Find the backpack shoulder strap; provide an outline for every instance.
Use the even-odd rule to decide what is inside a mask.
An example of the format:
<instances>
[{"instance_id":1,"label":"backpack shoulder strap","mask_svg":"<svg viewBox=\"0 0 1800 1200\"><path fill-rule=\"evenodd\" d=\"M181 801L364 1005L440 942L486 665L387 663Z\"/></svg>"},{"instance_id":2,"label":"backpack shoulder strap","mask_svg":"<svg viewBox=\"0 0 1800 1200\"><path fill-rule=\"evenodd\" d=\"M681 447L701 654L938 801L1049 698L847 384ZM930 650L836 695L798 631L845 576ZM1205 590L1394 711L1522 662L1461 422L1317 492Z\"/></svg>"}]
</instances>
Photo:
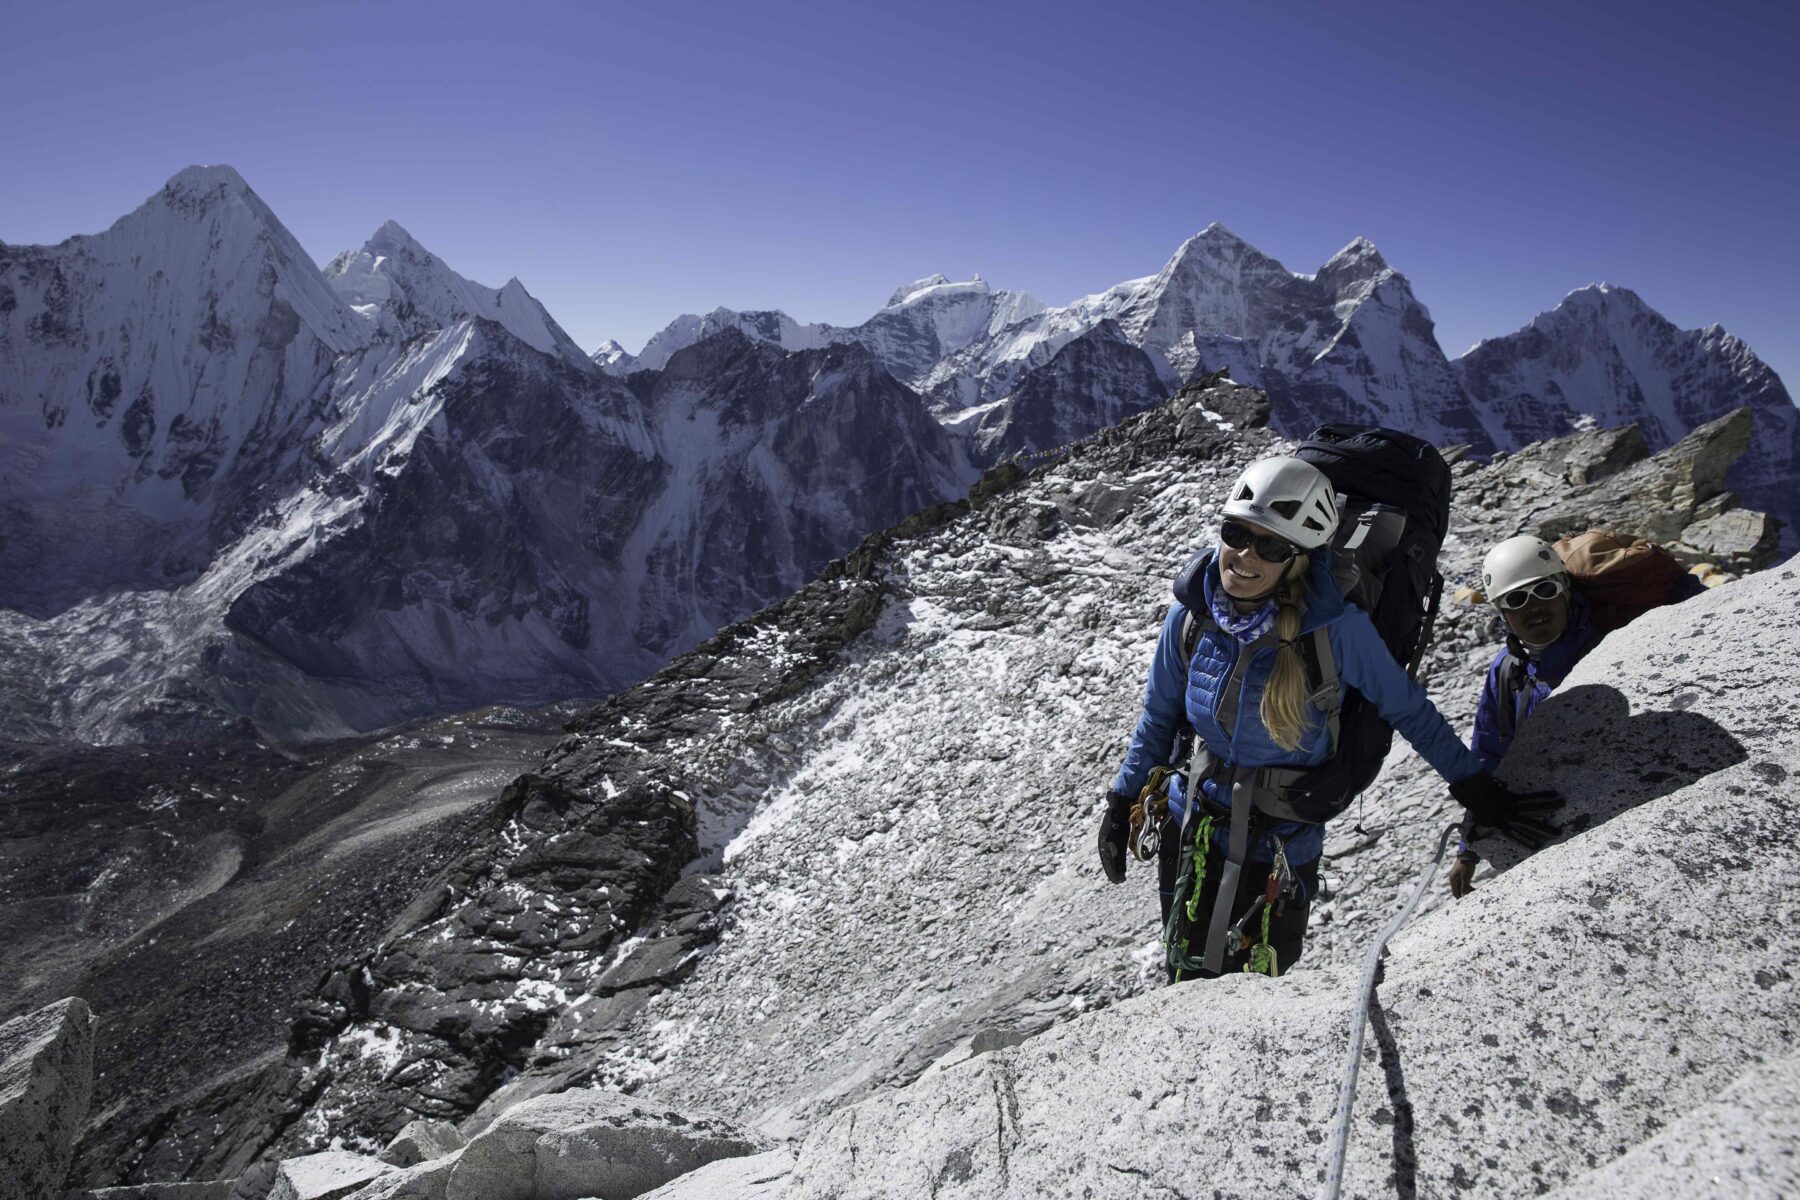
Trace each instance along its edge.
<instances>
[{"instance_id":1,"label":"backpack shoulder strap","mask_svg":"<svg viewBox=\"0 0 1800 1200\"><path fill-rule=\"evenodd\" d=\"M1519 720L1519 708L1529 689L1529 659L1522 645L1509 633L1507 641L1508 653L1497 674L1496 716L1498 731L1503 739L1510 740L1516 731Z\"/></svg>"},{"instance_id":2,"label":"backpack shoulder strap","mask_svg":"<svg viewBox=\"0 0 1800 1200\"><path fill-rule=\"evenodd\" d=\"M1339 747L1340 719L1343 697L1340 677L1329 637L1329 625L1321 625L1302 641L1299 648L1306 670L1312 705L1323 714L1329 735L1329 756L1335 756Z\"/></svg>"},{"instance_id":3,"label":"backpack shoulder strap","mask_svg":"<svg viewBox=\"0 0 1800 1200\"><path fill-rule=\"evenodd\" d=\"M1180 645L1183 663L1189 662L1192 658L1203 630L1203 622L1192 610L1184 606L1182 622L1180 629ZM1213 622L1207 621L1204 625L1209 625Z\"/></svg>"}]
</instances>

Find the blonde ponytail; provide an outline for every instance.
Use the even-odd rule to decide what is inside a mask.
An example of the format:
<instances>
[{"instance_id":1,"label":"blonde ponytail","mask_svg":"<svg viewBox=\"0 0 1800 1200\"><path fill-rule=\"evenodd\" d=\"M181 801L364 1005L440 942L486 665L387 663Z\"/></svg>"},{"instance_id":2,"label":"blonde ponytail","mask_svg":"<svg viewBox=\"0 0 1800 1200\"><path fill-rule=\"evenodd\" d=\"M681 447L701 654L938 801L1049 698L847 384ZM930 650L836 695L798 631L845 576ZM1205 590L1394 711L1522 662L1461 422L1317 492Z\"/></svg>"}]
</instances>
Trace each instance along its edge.
<instances>
[{"instance_id":1,"label":"blonde ponytail","mask_svg":"<svg viewBox=\"0 0 1800 1200\"><path fill-rule=\"evenodd\" d=\"M1276 663L1265 685L1260 706L1260 716L1273 741L1284 751L1296 751L1308 729L1309 721L1306 711L1310 698L1307 687L1305 667L1296 645L1304 615L1309 567L1309 558L1301 553L1291 561L1279 587L1275 632L1278 642Z\"/></svg>"}]
</instances>

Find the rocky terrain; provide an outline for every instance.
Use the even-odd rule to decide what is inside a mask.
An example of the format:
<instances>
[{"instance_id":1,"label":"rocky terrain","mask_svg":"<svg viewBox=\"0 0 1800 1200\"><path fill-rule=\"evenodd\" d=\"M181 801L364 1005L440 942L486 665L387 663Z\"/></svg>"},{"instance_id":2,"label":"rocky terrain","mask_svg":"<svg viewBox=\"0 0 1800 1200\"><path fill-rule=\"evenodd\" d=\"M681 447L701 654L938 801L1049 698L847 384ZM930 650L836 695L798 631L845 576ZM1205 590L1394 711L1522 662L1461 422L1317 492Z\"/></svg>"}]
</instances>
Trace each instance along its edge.
<instances>
[{"instance_id":1,"label":"rocky terrain","mask_svg":"<svg viewBox=\"0 0 1800 1200\"><path fill-rule=\"evenodd\" d=\"M9 969L0 986L0 1020L72 993L97 1006L94 1115L101 1128L126 1113L208 1088L283 1044L291 1012L314 991L323 967L380 937L439 866L475 837L501 788L553 745L578 703L539 711L488 709L402 728L382 737L291 750L253 742L76 748L6 746L0 756L0 949Z\"/></svg>"},{"instance_id":2,"label":"rocky terrain","mask_svg":"<svg viewBox=\"0 0 1800 1200\"><path fill-rule=\"evenodd\" d=\"M1095 802L1123 749L1171 574L1213 522L1221 489L1247 461L1280 448L1260 392L1221 384L1191 390L1029 473L1008 465L988 473L965 502L929 510L869 541L810 585L584 715L534 774L520 778L384 933L341 961L289 1023L285 1050L162 1107L118 1105L85 1140L77 1170L84 1182L245 1177L257 1165L331 1146L372 1151L420 1116L461 1122L472 1131L535 1094L597 1084L720 1113L767 1137L804 1140L794 1186L846 1187L830 1163L860 1102L895 1105L985 1070L1095 1027L1138 1029L1116 1013L1150 1013L1161 1037L1195 988L1161 989L1152 886L1146 874L1109 889L1091 863ZM1484 464L1460 460L1455 520L1443 564L1453 583L1469 581L1486 546L1520 529L1595 523L1676 535L1681 555L1767 562L1770 527L1745 515L1751 543L1718 540L1728 468L1750 442L1751 416L1737 412L1654 457L1633 431L1591 431ZM1343 1004L1341 977L1416 875L1452 806L1423 762L1399 747L1380 783L1334 826L1307 953L1284 988L1318 998L1267 1019L1317 1031ZM1495 637L1486 609L1450 604L1424 675L1452 723L1466 727L1479 673ZM1283 1149L1273 1169L1311 1170L1299 1147ZM1573 1169L1559 1158L1540 1177L1566 1180ZM956 1147L931 1171L962 1172ZM1306 1114L1331 1102L1316 1088Z\"/></svg>"}]
</instances>

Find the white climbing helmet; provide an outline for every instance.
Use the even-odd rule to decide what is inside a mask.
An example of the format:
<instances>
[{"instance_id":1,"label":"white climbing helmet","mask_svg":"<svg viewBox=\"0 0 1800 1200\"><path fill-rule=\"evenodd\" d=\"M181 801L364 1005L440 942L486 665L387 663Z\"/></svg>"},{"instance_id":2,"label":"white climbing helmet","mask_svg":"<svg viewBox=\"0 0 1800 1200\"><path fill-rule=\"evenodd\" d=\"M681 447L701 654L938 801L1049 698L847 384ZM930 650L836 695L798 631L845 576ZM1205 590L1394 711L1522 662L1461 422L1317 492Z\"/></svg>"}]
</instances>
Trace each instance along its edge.
<instances>
[{"instance_id":1,"label":"white climbing helmet","mask_svg":"<svg viewBox=\"0 0 1800 1200\"><path fill-rule=\"evenodd\" d=\"M1517 589L1545 579L1566 576L1566 567L1553 545L1533 535L1518 535L1497 544L1485 556L1482 568L1483 590L1490 604L1497 604L1500 598Z\"/></svg>"},{"instance_id":2,"label":"white climbing helmet","mask_svg":"<svg viewBox=\"0 0 1800 1200\"><path fill-rule=\"evenodd\" d=\"M1273 457L1253 463L1232 486L1222 515L1250 521L1307 550L1315 550L1328 544L1339 523L1338 499L1328 478L1316 466L1294 457Z\"/></svg>"}]
</instances>

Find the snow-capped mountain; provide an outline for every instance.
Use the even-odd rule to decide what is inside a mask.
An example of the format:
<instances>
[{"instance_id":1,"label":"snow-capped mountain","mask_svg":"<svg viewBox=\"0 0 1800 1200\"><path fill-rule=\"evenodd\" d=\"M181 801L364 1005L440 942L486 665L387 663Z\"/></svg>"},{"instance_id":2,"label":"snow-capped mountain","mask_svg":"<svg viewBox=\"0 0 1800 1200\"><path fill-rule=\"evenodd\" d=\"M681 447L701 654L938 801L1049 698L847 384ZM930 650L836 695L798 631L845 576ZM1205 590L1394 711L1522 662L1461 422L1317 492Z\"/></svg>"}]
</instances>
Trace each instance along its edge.
<instances>
[{"instance_id":1,"label":"snow-capped mountain","mask_svg":"<svg viewBox=\"0 0 1800 1200\"><path fill-rule=\"evenodd\" d=\"M811 349L854 341L866 346L896 379L914 388L945 356L1043 310L1044 306L1026 293L995 291L977 275L967 282L952 282L940 273L897 288L883 308L861 326L849 327L800 323L781 311L738 312L720 307L702 317L684 313L652 338L635 359L604 352L614 373L661 368L675 352L727 328L789 350Z\"/></svg>"},{"instance_id":2,"label":"snow-capped mountain","mask_svg":"<svg viewBox=\"0 0 1800 1200\"><path fill-rule=\"evenodd\" d=\"M1293 274L1217 224L1188 240L1159 272L1056 309L981 281L930 276L899 287L868 321L851 328L801 324L776 311L680 318L634 358L614 343L587 357L515 279L499 290L469 282L391 222L322 273L230 168L191 168L106 233L49 247L0 246L0 612L0 706L24 733L114 740L195 735L248 715L267 732L302 737L365 730L446 707L502 700L532 703L615 688L795 586L870 530L961 493L982 464L1064 446L1158 401L1203 369L1263 384L1284 434L1330 420L1372 420L1480 449L1509 448L1574 420L1643 418L1653 448L1744 401L1758 409L1758 448L1736 477L1749 497L1791 515L1799 420L1774 374L1722 330L1683 333L1613 288L1480 348L1452 370L1407 282L1360 238L1311 275Z\"/></svg>"},{"instance_id":3,"label":"snow-capped mountain","mask_svg":"<svg viewBox=\"0 0 1800 1200\"><path fill-rule=\"evenodd\" d=\"M609 692L635 681L728 622L799 586L868 530L963 492L973 476L917 401L853 345L789 355L728 330L674 356L642 401L606 375L585 376L495 337L492 325L463 326L468 341L454 367L421 399L420 432L401 458L386 457L359 522L287 572L257 582L234 600L226 624L315 679L358 678L389 715L446 711L501 696L514 704Z\"/></svg>"},{"instance_id":4,"label":"snow-capped mountain","mask_svg":"<svg viewBox=\"0 0 1800 1200\"><path fill-rule=\"evenodd\" d=\"M800 583L871 530L962 492L975 475L962 448L855 342L791 354L728 328L676 354L632 389L584 356L516 281L497 291L469 282L391 223L323 275L230 169L194 169L100 239L75 239L56 249L5 247L7 433L2 487L8 592L0 609L0 702L19 736L110 741L199 736L247 717L273 736L333 736L492 700L522 703L612 691ZM173 410L164 376L178 368L187 406Z\"/></svg>"},{"instance_id":5,"label":"snow-capped mountain","mask_svg":"<svg viewBox=\"0 0 1800 1200\"><path fill-rule=\"evenodd\" d=\"M628 353L622 345L615 340L607 339L590 356L595 365L607 373L619 376L626 376L638 369L636 357Z\"/></svg>"},{"instance_id":6,"label":"snow-capped mountain","mask_svg":"<svg viewBox=\"0 0 1800 1200\"><path fill-rule=\"evenodd\" d=\"M626 357L609 366L616 373L640 370L661 370L676 353L727 329L786 350L816 349L848 339L841 330L822 324L801 324L779 310L739 312L720 307L703 316L687 314L678 317L652 338L635 358Z\"/></svg>"},{"instance_id":7,"label":"snow-capped mountain","mask_svg":"<svg viewBox=\"0 0 1800 1200\"><path fill-rule=\"evenodd\" d=\"M1275 427L1296 437L1329 420L1354 420L1410 429L1441 444L1492 445L1435 340L1429 314L1414 298L1409 285L1364 238L1354 241L1311 277L1292 273L1216 223L1184 243L1159 273L1044 311L997 331L941 361L920 381L927 398L945 412L991 404L1012 392L1026 372L1044 363L1064 345L1107 320L1115 321L1127 339L1151 355L1171 387L1198 374L1226 368L1233 379L1266 389L1275 405Z\"/></svg>"},{"instance_id":8,"label":"snow-capped mountain","mask_svg":"<svg viewBox=\"0 0 1800 1200\"><path fill-rule=\"evenodd\" d=\"M476 317L492 321L538 352L559 357L579 368L591 369L591 361L515 277L497 290L465 279L419 243L392 219L381 226L359 251L343 251L323 271L333 292L384 335L402 341Z\"/></svg>"},{"instance_id":9,"label":"snow-capped mountain","mask_svg":"<svg viewBox=\"0 0 1800 1200\"><path fill-rule=\"evenodd\" d=\"M0 527L0 605L46 616L89 596L120 588L167 588L192 580L262 507L294 487L306 471L304 446L326 421L322 386L339 356L361 350L371 339L363 322L332 292L297 242L231 167L193 167L179 173L156 195L102 234L73 237L54 247L0 245Z\"/></svg>"},{"instance_id":10,"label":"snow-capped mountain","mask_svg":"<svg viewBox=\"0 0 1800 1200\"><path fill-rule=\"evenodd\" d=\"M1021 292L995 291L977 275L967 282L952 282L939 273L898 289L880 311L853 331L857 339L871 350L895 377L916 388L939 362L956 351L1042 312L1045 306L1033 297Z\"/></svg>"},{"instance_id":11,"label":"snow-capped mountain","mask_svg":"<svg viewBox=\"0 0 1800 1200\"><path fill-rule=\"evenodd\" d=\"M1059 348L1046 364L1028 369L1003 399L946 415L945 427L958 432L969 431L982 462L991 462L1017 455L1054 450L1088 436L1097 425L1108 426L1156 402L1166 389L1154 358L1127 338L1116 322L1108 319Z\"/></svg>"},{"instance_id":12,"label":"snow-capped mountain","mask_svg":"<svg viewBox=\"0 0 1800 1200\"><path fill-rule=\"evenodd\" d=\"M1699 424L1739 405L1751 406L1757 427L1751 450L1734 470L1732 481L1749 504L1777 514L1792 525L1800 521L1800 416L1781 380L1744 343L1718 326L1682 331L1627 289L1604 284L1580 289L1515 333L1480 342L1453 364L1473 404L1495 423L1495 442L1506 449L1591 424L1637 423L1652 447L1668 445Z\"/></svg>"}]
</instances>

